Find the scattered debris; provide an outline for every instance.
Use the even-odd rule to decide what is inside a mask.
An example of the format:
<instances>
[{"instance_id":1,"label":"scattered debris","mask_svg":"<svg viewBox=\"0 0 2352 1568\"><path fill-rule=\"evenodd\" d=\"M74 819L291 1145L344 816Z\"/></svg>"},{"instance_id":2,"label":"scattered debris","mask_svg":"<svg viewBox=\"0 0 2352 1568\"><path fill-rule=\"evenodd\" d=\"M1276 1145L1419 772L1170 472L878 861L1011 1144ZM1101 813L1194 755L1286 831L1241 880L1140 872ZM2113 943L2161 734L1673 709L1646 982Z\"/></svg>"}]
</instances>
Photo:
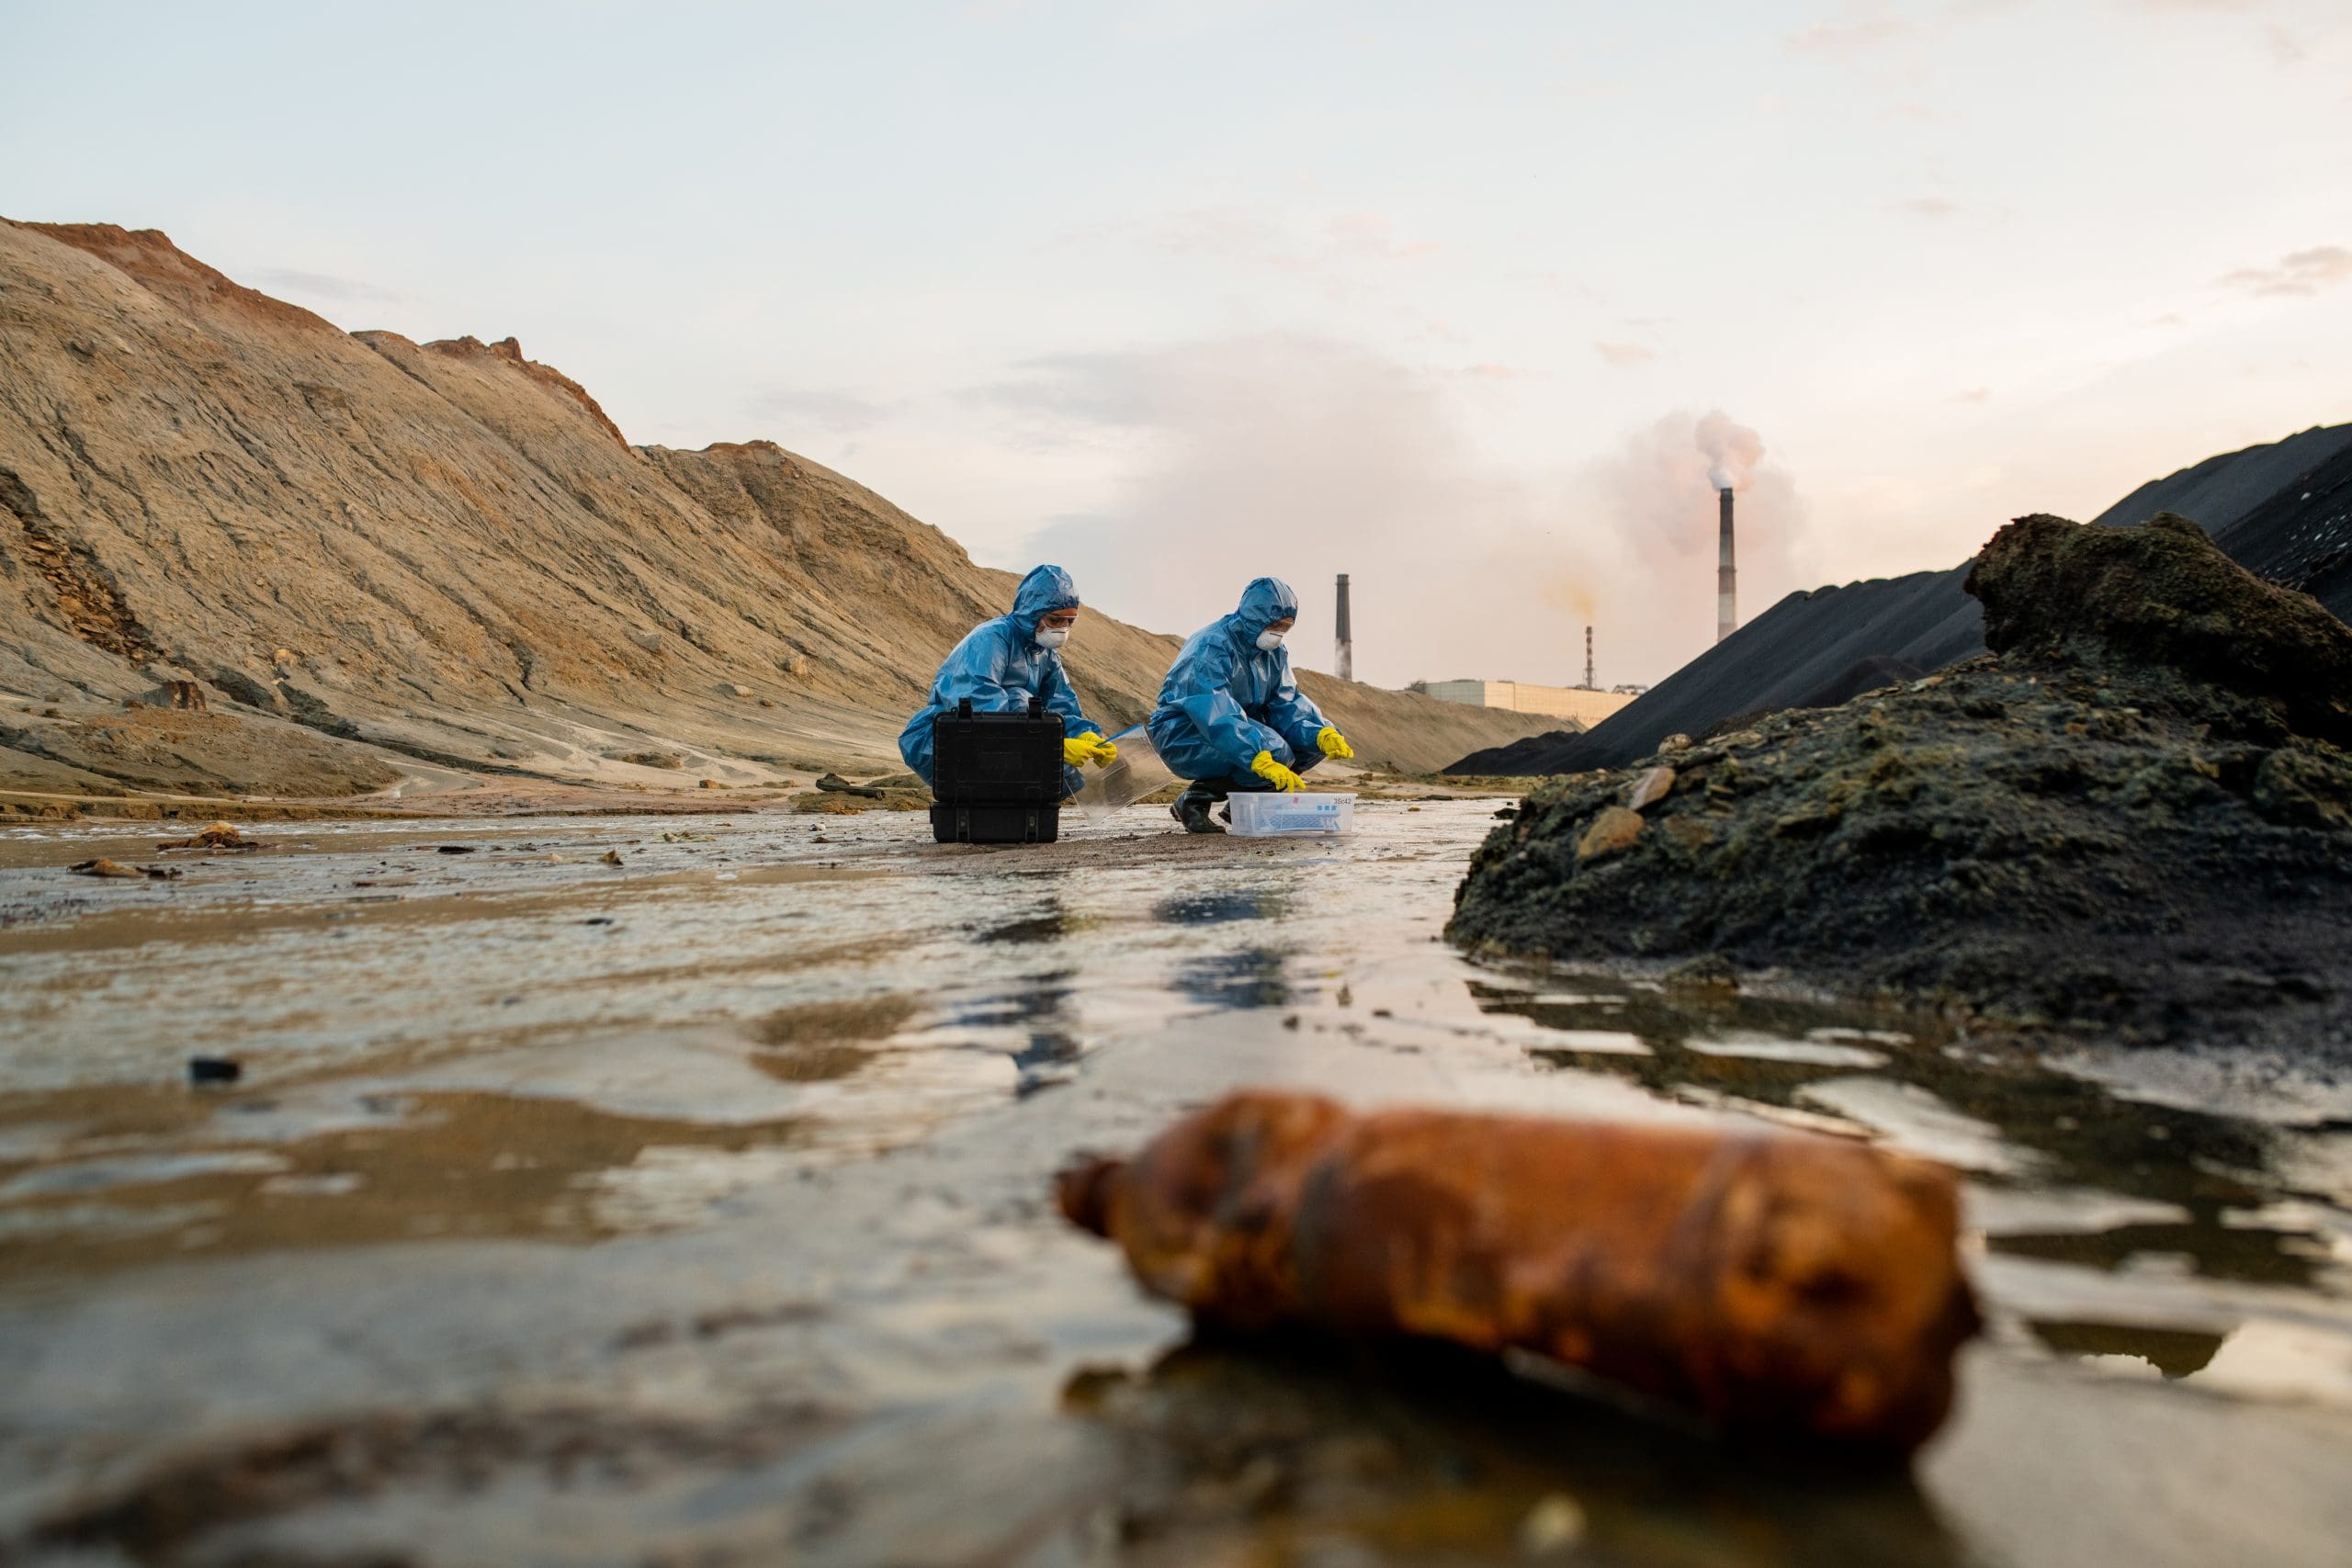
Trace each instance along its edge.
<instances>
[{"instance_id":1,"label":"scattered debris","mask_svg":"<svg viewBox=\"0 0 2352 1568\"><path fill-rule=\"evenodd\" d=\"M604 864L616 867L621 866L624 863L621 855L617 850L608 850L601 858Z\"/></svg>"},{"instance_id":2,"label":"scattered debris","mask_svg":"<svg viewBox=\"0 0 2352 1568\"><path fill-rule=\"evenodd\" d=\"M188 1058L187 1070L190 1084L200 1085L234 1083L242 1077L242 1065L237 1059L219 1056L198 1055Z\"/></svg>"},{"instance_id":3,"label":"scattered debris","mask_svg":"<svg viewBox=\"0 0 2352 1568\"><path fill-rule=\"evenodd\" d=\"M477 852L478 846L466 844L445 844L436 846L436 852L443 854L468 854Z\"/></svg>"},{"instance_id":4,"label":"scattered debris","mask_svg":"<svg viewBox=\"0 0 2352 1568\"><path fill-rule=\"evenodd\" d=\"M68 868L71 873L103 878L148 878L157 880L177 879L184 874L178 867L143 867L117 862L104 856L74 863Z\"/></svg>"},{"instance_id":5,"label":"scattered debris","mask_svg":"<svg viewBox=\"0 0 2352 1568\"><path fill-rule=\"evenodd\" d=\"M708 778L699 780L698 787L705 789L718 789L723 787L718 781Z\"/></svg>"},{"instance_id":6,"label":"scattered debris","mask_svg":"<svg viewBox=\"0 0 2352 1568\"><path fill-rule=\"evenodd\" d=\"M880 799L885 792L878 788L853 784L831 773L827 773L816 780L815 786L819 791L851 795L869 798Z\"/></svg>"},{"instance_id":7,"label":"scattered debris","mask_svg":"<svg viewBox=\"0 0 2352 1568\"><path fill-rule=\"evenodd\" d=\"M1200 1323L1231 1333L1306 1330L1371 1343L1401 1336L1447 1339L1485 1352L1524 1350L1693 1412L1730 1430L1910 1451L1934 1433L1951 1407L1953 1356L1979 1322L1958 1254L1958 1185L1945 1168L1858 1143L1809 1135L1408 1110L1357 1115L1330 1099L1283 1091L1243 1091L1176 1122L1131 1160L1092 1158L1066 1168L1056 1181L1059 1208L1076 1224L1118 1242L1144 1289L1188 1308Z\"/></svg>"},{"instance_id":8,"label":"scattered debris","mask_svg":"<svg viewBox=\"0 0 2352 1568\"><path fill-rule=\"evenodd\" d=\"M159 851L182 850L199 850L222 852L244 852L257 851L272 847L268 842L247 837L234 825L225 821L214 821L187 839L165 841L158 845Z\"/></svg>"}]
</instances>

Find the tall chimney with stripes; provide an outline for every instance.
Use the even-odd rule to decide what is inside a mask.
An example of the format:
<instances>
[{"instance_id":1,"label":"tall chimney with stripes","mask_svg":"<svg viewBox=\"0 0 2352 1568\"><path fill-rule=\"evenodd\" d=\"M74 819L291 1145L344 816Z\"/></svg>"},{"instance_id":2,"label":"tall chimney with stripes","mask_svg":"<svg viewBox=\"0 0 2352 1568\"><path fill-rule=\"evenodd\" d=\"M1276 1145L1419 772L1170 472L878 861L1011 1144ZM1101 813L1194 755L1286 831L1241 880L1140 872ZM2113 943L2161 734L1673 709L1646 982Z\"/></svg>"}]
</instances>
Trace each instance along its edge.
<instances>
[{"instance_id":1,"label":"tall chimney with stripes","mask_svg":"<svg viewBox=\"0 0 2352 1568\"><path fill-rule=\"evenodd\" d=\"M1726 485L1719 491L1720 550L1717 640L1720 644L1736 626L1735 552L1734 546L1734 491Z\"/></svg>"},{"instance_id":2,"label":"tall chimney with stripes","mask_svg":"<svg viewBox=\"0 0 2352 1568\"><path fill-rule=\"evenodd\" d=\"M1349 574L1340 573L1337 580L1336 661L1336 672L1341 680L1352 680L1352 648Z\"/></svg>"}]
</instances>

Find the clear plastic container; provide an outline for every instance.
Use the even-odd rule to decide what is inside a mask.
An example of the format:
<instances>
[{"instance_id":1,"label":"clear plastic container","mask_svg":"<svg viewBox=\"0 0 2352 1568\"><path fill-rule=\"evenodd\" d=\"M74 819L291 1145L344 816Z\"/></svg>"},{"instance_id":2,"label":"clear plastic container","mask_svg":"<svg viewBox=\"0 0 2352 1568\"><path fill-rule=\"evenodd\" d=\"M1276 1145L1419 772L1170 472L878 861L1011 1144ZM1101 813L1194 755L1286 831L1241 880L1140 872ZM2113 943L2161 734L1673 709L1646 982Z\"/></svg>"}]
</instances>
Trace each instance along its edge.
<instances>
[{"instance_id":1,"label":"clear plastic container","mask_svg":"<svg viewBox=\"0 0 2352 1568\"><path fill-rule=\"evenodd\" d=\"M1085 784L1073 798L1091 822L1102 825L1123 808L1174 782L1174 775L1159 757L1143 726L1137 726L1108 738L1118 750L1118 760L1105 768L1083 767Z\"/></svg>"},{"instance_id":2,"label":"clear plastic container","mask_svg":"<svg viewBox=\"0 0 2352 1568\"><path fill-rule=\"evenodd\" d=\"M1248 836L1344 835L1352 833L1352 814L1356 796L1351 793L1235 793L1228 797L1233 834Z\"/></svg>"}]
</instances>

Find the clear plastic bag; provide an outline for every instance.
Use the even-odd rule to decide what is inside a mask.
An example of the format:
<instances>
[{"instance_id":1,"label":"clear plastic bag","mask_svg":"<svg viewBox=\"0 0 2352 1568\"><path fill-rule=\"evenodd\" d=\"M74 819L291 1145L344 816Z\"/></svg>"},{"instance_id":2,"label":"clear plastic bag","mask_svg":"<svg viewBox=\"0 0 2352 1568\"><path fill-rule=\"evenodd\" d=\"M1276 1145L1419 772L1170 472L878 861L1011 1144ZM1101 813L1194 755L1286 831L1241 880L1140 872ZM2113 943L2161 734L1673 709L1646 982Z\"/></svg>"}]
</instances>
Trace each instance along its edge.
<instances>
[{"instance_id":1,"label":"clear plastic bag","mask_svg":"<svg viewBox=\"0 0 2352 1568\"><path fill-rule=\"evenodd\" d=\"M1105 768L1084 767L1085 784L1073 798L1091 823L1102 824L1112 818L1116 812L1175 781L1175 776L1159 757L1144 727L1139 725L1108 738L1118 750L1118 760Z\"/></svg>"}]
</instances>

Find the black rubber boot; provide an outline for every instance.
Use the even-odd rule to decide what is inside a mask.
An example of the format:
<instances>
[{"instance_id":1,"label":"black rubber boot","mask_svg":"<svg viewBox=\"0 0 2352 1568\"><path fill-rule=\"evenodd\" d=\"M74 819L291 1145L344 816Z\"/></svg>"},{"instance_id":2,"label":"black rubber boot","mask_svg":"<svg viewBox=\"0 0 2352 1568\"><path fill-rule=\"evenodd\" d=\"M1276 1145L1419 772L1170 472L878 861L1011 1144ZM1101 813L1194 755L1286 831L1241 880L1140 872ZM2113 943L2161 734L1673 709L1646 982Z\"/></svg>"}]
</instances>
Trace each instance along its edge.
<instances>
[{"instance_id":1,"label":"black rubber boot","mask_svg":"<svg viewBox=\"0 0 2352 1568\"><path fill-rule=\"evenodd\" d=\"M1171 813L1191 834L1223 834L1227 830L1212 819L1211 811L1219 797L1197 785L1186 789L1170 807Z\"/></svg>"}]
</instances>

